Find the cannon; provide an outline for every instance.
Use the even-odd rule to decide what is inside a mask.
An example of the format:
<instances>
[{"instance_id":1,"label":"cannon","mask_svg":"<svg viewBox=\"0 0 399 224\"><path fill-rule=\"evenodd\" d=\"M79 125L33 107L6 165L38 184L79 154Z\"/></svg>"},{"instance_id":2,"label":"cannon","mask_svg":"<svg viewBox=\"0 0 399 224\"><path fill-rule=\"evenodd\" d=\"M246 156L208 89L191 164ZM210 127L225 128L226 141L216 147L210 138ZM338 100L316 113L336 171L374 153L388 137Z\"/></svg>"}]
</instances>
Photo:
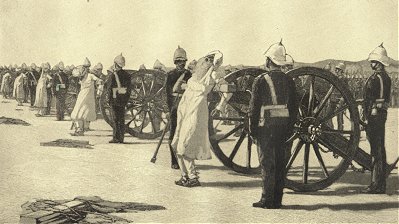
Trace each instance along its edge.
<instances>
[{"instance_id":1,"label":"cannon","mask_svg":"<svg viewBox=\"0 0 399 224\"><path fill-rule=\"evenodd\" d=\"M154 139L161 136L164 129L167 128L167 113L168 111L166 101L166 93L164 87L163 88L166 78L166 73L156 70L144 69L139 71L131 70L126 70L131 76L132 89L130 98L125 110L125 116L126 126L125 131L131 135L143 139ZM99 102L101 113L105 121L111 126L113 126L113 116L108 103L108 95L107 91L104 91ZM107 81L104 85L107 86Z\"/></svg>"},{"instance_id":2,"label":"cannon","mask_svg":"<svg viewBox=\"0 0 399 224\"><path fill-rule=\"evenodd\" d=\"M359 147L361 121L359 115L358 104L354 99L347 84L328 71L323 69L312 67L300 67L286 73L294 79L297 91L298 109L298 115L294 129L286 143L287 151L290 156L287 160L286 171L286 187L295 191L316 191L328 187L344 174L353 160L367 170L371 170L372 165L371 156ZM260 170L256 148L250 135L248 114L252 85L255 78L266 71L259 68L246 68L226 75L224 79L226 83L219 86L209 96L209 109L210 113L209 124L209 137L214 154L225 166L239 173L246 174L259 174ZM345 113L345 120L343 128L338 126L336 120L339 115ZM394 163L386 165L388 175L396 165L398 158ZM220 107L231 108L227 111L221 112Z\"/></svg>"}]
</instances>

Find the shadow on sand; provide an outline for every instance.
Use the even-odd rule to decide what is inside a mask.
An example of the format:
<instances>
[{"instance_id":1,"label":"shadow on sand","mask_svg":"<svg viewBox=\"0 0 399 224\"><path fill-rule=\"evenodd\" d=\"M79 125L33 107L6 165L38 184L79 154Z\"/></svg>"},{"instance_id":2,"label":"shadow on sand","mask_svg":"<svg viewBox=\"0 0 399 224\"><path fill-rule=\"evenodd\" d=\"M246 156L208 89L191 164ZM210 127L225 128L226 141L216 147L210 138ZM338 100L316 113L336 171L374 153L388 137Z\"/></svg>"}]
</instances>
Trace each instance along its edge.
<instances>
[{"instance_id":1,"label":"shadow on sand","mask_svg":"<svg viewBox=\"0 0 399 224\"><path fill-rule=\"evenodd\" d=\"M236 182L227 181L211 182L201 182L201 184L203 187L207 187L226 188L257 188L261 189L262 183L260 179L259 180L255 180Z\"/></svg>"},{"instance_id":2,"label":"shadow on sand","mask_svg":"<svg viewBox=\"0 0 399 224\"><path fill-rule=\"evenodd\" d=\"M399 202L374 202L372 203L359 203L331 204L326 204L304 205L291 205L283 206L283 209L301 210L305 210L310 211L322 209L327 208L334 211L346 210L355 211L373 211L389 209L398 209L399 207Z\"/></svg>"},{"instance_id":3,"label":"shadow on sand","mask_svg":"<svg viewBox=\"0 0 399 224\"><path fill-rule=\"evenodd\" d=\"M345 186L339 187L332 189L328 189L320 191L312 192L287 192L287 194L295 194L318 195L328 195L343 196L347 195L358 194L370 184L371 179L370 172L362 173L351 171L347 171L340 179L335 182L338 184L345 184ZM399 180L397 172L393 172L387 179L386 186L386 195L399 195Z\"/></svg>"}]
</instances>

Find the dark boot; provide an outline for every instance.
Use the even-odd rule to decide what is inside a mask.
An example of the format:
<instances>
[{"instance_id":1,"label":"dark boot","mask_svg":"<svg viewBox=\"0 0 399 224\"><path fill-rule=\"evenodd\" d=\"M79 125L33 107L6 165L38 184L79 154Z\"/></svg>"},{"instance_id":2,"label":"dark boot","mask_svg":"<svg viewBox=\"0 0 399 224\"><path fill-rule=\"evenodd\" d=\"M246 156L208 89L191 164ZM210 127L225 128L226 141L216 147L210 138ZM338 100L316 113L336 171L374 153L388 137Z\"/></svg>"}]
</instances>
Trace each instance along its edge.
<instances>
[{"instance_id":1,"label":"dark boot","mask_svg":"<svg viewBox=\"0 0 399 224\"><path fill-rule=\"evenodd\" d=\"M273 209L277 209L277 207L276 205L272 204L274 203L268 202L266 201L266 197L263 193L262 196L260 200L260 201L253 203L252 206L258 208ZM281 208L281 204L280 207L278 207L279 208Z\"/></svg>"},{"instance_id":2,"label":"dark boot","mask_svg":"<svg viewBox=\"0 0 399 224\"><path fill-rule=\"evenodd\" d=\"M189 180L188 176L182 176L179 180L175 181L175 184L179 186L187 186Z\"/></svg>"},{"instance_id":3,"label":"dark boot","mask_svg":"<svg viewBox=\"0 0 399 224\"><path fill-rule=\"evenodd\" d=\"M189 179L187 183L186 187L191 187L189 188L193 187L197 187L202 185L200 183L198 179L198 178L191 178L193 179Z\"/></svg>"}]
</instances>

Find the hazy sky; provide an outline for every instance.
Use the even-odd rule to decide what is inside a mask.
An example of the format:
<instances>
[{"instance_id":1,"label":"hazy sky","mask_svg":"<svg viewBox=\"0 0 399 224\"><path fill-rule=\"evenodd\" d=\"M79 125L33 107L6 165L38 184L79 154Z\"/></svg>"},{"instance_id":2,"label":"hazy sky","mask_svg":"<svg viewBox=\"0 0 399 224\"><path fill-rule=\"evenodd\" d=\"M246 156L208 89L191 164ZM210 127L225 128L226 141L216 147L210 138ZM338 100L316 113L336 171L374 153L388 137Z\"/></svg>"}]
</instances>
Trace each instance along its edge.
<instances>
[{"instance_id":1,"label":"hazy sky","mask_svg":"<svg viewBox=\"0 0 399 224\"><path fill-rule=\"evenodd\" d=\"M0 0L0 65L13 63L34 62L38 64L48 60L52 65L62 60L67 64L82 64L85 56L94 64L100 61L107 67L111 65L115 56L122 52L126 59L127 68L137 69L143 62L149 69L157 58L168 66L173 66L172 55L179 44L187 51L190 60L199 58L211 50L218 49L224 53L224 64L232 64L261 65L264 61L263 53L271 43L278 42L282 37L288 53L292 55L296 61L311 62L331 58L356 61L367 58L369 52L383 41L390 57L398 60L398 0L299 0L284 1L250 0L200 0L196 1L182 0L89 0L56 0Z\"/></svg>"}]
</instances>

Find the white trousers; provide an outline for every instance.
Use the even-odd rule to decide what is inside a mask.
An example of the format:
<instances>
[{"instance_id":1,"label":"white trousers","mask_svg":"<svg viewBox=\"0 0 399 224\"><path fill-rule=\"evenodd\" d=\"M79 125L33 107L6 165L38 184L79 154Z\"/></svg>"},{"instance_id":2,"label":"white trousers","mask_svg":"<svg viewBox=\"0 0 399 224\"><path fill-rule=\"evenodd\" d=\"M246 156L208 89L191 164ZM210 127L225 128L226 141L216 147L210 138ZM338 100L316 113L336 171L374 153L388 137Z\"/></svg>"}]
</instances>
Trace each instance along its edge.
<instances>
[{"instance_id":1,"label":"white trousers","mask_svg":"<svg viewBox=\"0 0 399 224\"><path fill-rule=\"evenodd\" d=\"M196 170L195 163L194 159L191 159L185 158L181 155L177 155L177 160L180 167L181 173L182 171L182 176L187 176L191 179L198 178L197 172Z\"/></svg>"}]
</instances>

